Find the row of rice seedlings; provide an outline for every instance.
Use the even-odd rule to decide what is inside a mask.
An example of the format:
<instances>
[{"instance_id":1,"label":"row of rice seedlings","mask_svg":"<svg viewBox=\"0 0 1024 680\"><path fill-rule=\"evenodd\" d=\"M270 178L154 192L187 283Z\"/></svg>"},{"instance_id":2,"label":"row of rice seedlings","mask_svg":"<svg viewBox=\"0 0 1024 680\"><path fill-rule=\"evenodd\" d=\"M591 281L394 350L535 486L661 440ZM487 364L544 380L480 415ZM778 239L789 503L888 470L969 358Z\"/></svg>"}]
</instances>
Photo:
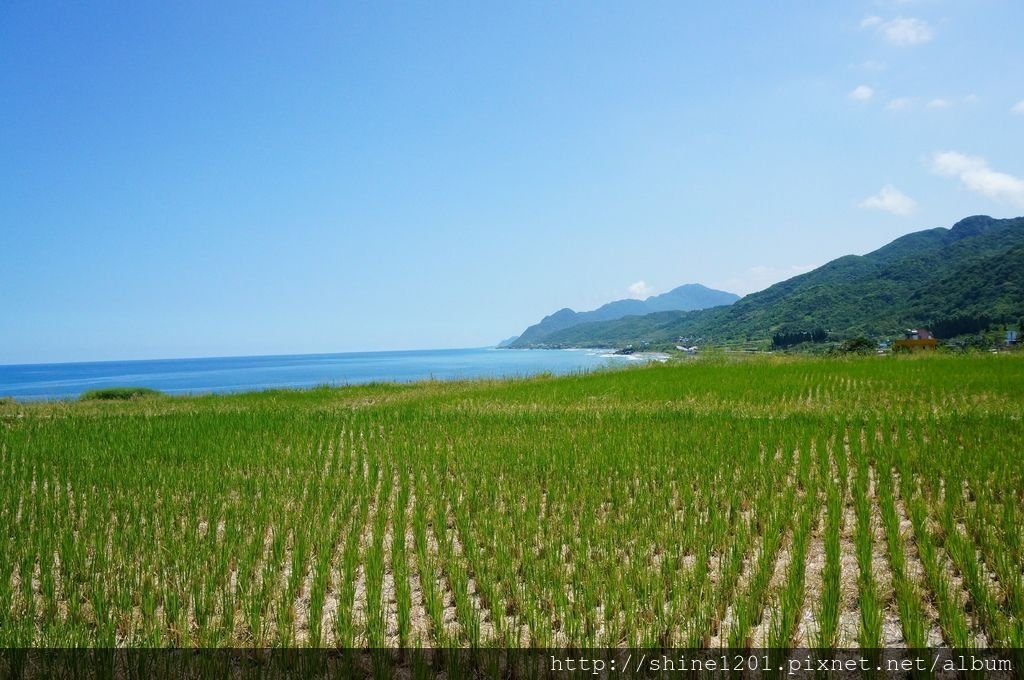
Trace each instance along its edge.
<instances>
[{"instance_id":1,"label":"row of rice seedlings","mask_svg":"<svg viewBox=\"0 0 1024 680\"><path fill-rule=\"evenodd\" d=\"M1001 504L1001 516L998 523L999 529L999 536L1006 547L1006 556L1018 564L1024 563L1024 521L1016 498L1009 496ZM1012 482L1014 478L1008 478L1005 482ZM992 524L996 524L995 517Z\"/></svg>"},{"instance_id":2,"label":"row of rice seedlings","mask_svg":"<svg viewBox=\"0 0 1024 680\"><path fill-rule=\"evenodd\" d=\"M904 639L908 647L916 649L925 648L928 644L927 634L928 621L920 588L907 572L907 561L905 543L901 532L899 515L896 507L891 475L887 469L880 471L876 478L881 517L883 522L895 597L900 618Z\"/></svg>"},{"instance_id":3,"label":"row of rice seedlings","mask_svg":"<svg viewBox=\"0 0 1024 680\"><path fill-rule=\"evenodd\" d=\"M945 548L953 563L961 575L970 597L973 613L992 646L1006 646L1011 636L1010 625L1000 608L992 591L973 542L966 537L957 524L956 515L956 503L953 499L953 491L950 484L946 484L946 498L939 513L939 521L942 528Z\"/></svg>"},{"instance_id":4,"label":"row of rice seedlings","mask_svg":"<svg viewBox=\"0 0 1024 680\"><path fill-rule=\"evenodd\" d=\"M710 510L718 505L709 503L707 512L708 520L700 526L706 533L703 540L696 545L694 551L694 564L687 586L687 602L691 610L688 617L679 624L679 633L675 639L684 646L691 648L708 646L710 641L710 627L713 614L705 596L711 589L712 548L722 544L729 526L727 519L721 514ZM677 609L681 610L683 605L677 605Z\"/></svg>"},{"instance_id":5,"label":"row of rice seedlings","mask_svg":"<svg viewBox=\"0 0 1024 680\"><path fill-rule=\"evenodd\" d=\"M481 646L481 613L476 606L470 591L470 571L468 554L477 552L473 536L468 530L468 518L465 510L460 510L458 505L453 506L449 504L449 499L457 500L461 495L465 495L453 479L444 479L443 484L444 492L435 498L434 511L435 530L439 525L444 524L444 541L438 540L444 573L454 599L455 613L459 626L461 643L474 648Z\"/></svg>"},{"instance_id":6,"label":"row of rice seedlings","mask_svg":"<svg viewBox=\"0 0 1024 680\"><path fill-rule=\"evenodd\" d=\"M817 479L813 481L808 487L801 511L794 528L790 548L790 561L778 600L777 608L771 620L767 641L769 647L778 650L785 650L791 648L803 610L805 595L805 584L806 562L811 532L817 521L819 506Z\"/></svg>"},{"instance_id":7,"label":"row of rice seedlings","mask_svg":"<svg viewBox=\"0 0 1024 680\"><path fill-rule=\"evenodd\" d=\"M393 515L391 555L391 567L395 591L398 645L401 649L411 645L412 616L412 595L409 566L407 552L406 534L408 530L408 517L410 494L410 482L408 472L403 468L400 474Z\"/></svg>"},{"instance_id":8,"label":"row of rice seedlings","mask_svg":"<svg viewBox=\"0 0 1024 680\"><path fill-rule=\"evenodd\" d=\"M762 538L761 548L774 551L774 539L767 539L764 535L766 525L773 525L773 509L778 502L778 489L786 489L787 495L793 492L783 479L788 469L783 465L768 467L777 471L759 480L754 486L756 495L752 504L748 505L745 494L733 497L735 504L731 510L738 522L735 533L727 538L720 550L718 562L718 585L711 597L712 607L711 634L722 633L722 623L728 606L736 600L735 595L746 557L755 538ZM748 628L752 623L753 617L747 615L749 604L739 600L739 606L733 610L741 620L739 626L733 627L720 636L724 643L736 628ZM744 506L749 513L749 520L743 520L742 516ZM770 454L766 451L762 455L763 462Z\"/></svg>"},{"instance_id":9,"label":"row of rice seedlings","mask_svg":"<svg viewBox=\"0 0 1024 680\"><path fill-rule=\"evenodd\" d=\"M1002 582L991 583L985 564L997 563L997 555L1006 552L1006 545L997 542L986 547L977 537L994 535L973 524L971 508L992 506L1005 483L1014 484L1020 477L1019 467L1009 462L1007 457L985 449L992 435L991 424L981 420L964 422L953 436L942 431L940 423L928 418L916 435L931 442L931 450L944 459L943 475L935 475L928 459L910 452L903 453L920 487L924 505L936 508L936 519L920 522L939 549L938 561L948 569L955 569L960 575L967 598L962 607L972 615L980 629L967 634L973 644L975 632L984 633L989 644L1006 644L1020 637L1020 627L1005 599L1007 589ZM988 453L983 456L967 454L968 450ZM1012 583L1012 569L1009 573L1008 583Z\"/></svg>"},{"instance_id":10,"label":"row of rice seedlings","mask_svg":"<svg viewBox=\"0 0 1024 680\"><path fill-rule=\"evenodd\" d=\"M413 509L413 534L417 568L419 575L424 607L429 618L434 640L440 648L449 646L450 642L444 622L444 595L438 585L438 574L434 559L429 548L427 509L427 504L419 499L427 498L427 489L421 485L425 483L417 479L417 502Z\"/></svg>"},{"instance_id":11,"label":"row of rice seedlings","mask_svg":"<svg viewBox=\"0 0 1024 680\"><path fill-rule=\"evenodd\" d=\"M323 502L315 525L323 528L315 539L315 558L313 563L309 597L308 630L307 644L311 647L318 648L326 644L328 631L324 630L324 610L331 585L332 568L336 562L340 560L345 548L347 533L343 533L343 528L349 527L355 522L356 510L359 506L355 485L347 485L341 489L336 503ZM322 473L325 477L331 474L343 474L342 470L337 469L333 460Z\"/></svg>"},{"instance_id":12,"label":"row of rice seedlings","mask_svg":"<svg viewBox=\"0 0 1024 680\"><path fill-rule=\"evenodd\" d=\"M377 480L373 479L367 482L368 491L360 496L358 509L345 537L338 570L337 595L338 600L332 623L335 645L344 648L355 647L357 635L355 617L355 592L361 553L361 539L369 517L372 495L376 493L377 487L369 484L377 484Z\"/></svg>"},{"instance_id":13,"label":"row of rice seedlings","mask_svg":"<svg viewBox=\"0 0 1024 680\"><path fill-rule=\"evenodd\" d=\"M756 499L748 511L750 516L744 517L738 497L740 492L734 491L724 513L718 514L711 520L712 534L710 538L718 539L698 555L698 559L708 565L699 567L709 573L694 585L702 595L697 604L696 612L685 626L683 636L690 646L711 646L713 637L720 636L723 631L723 621L741 575L745 555L753 536L752 525L762 506ZM717 583L710 577L713 571L717 576Z\"/></svg>"},{"instance_id":14,"label":"row of rice seedlings","mask_svg":"<svg viewBox=\"0 0 1024 680\"><path fill-rule=\"evenodd\" d=\"M856 524L854 532L855 552L858 565L858 606L860 614L859 643L861 648L876 649L882 647L882 628L881 603L877 582L874 578L872 560L873 552L874 530L871 511L872 495L869 483L868 461L865 455L856 455L856 473L852 491L856 517ZM859 451L859 447L855 443L854 448Z\"/></svg>"},{"instance_id":15,"label":"row of rice seedlings","mask_svg":"<svg viewBox=\"0 0 1024 680\"><path fill-rule=\"evenodd\" d=\"M503 513L495 504L497 497L493 486L488 484L481 491L484 497L480 502L488 505L480 511L467 510L460 505L455 511L456 519L461 536L480 536L481 542L463 540L469 566L474 575L478 593L484 605L490 610L493 629L493 640L487 641L505 647L518 646L518 631L515 621L514 608L508 599L508 586L514 584L515 561L511 549L510 521L502 521ZM511 626L506 622L511 614L512 620Z\"/></svg>"},{"instance_id":16,"label":"row of rice seedlings","mask_svg":"<svg viewBox=\"0 0 1024 680\"><path fill-rule=\"evenodd\" d=\"M641 636L642 621L652 627L656 625L654 611L657 607L658 597L650 583L637 578L635 567L641 563L649 564L648 559L659 550L645 525L633 523L637 543L628 540L617 545L611 543L612 536L622 537L617 520L625 516L632 517L634 509L641 502L639 485L644 482L627 474L622 476L622 467L617 466L608 470L617 488L607 496L574 478L547 488L544 546L545 563L552 587L545 593L550 610L546 618L558 645L583 646L593 642L601 625L611 636L623 638L631 632ZM602 595L602 586L593 572L613 559L618 559L622 573L613 590ZM650 598L629 617L622 615L617 601L633 589L647 593ZM595 513L572 512L574 507L605 508L602 518ZM597 615L605 596L610 600L598 624ZM620 516L615 520L609 519L610 508L615 508ZM653 494L642 500L657 502ZM599 523L607 534L600 534ZM576 531L565 531L573 525ZM646 541L642 548L638 541Z\"/></svg>"},{"instance_id":17,"label":"row of rice seedlings","mask_svg":"<svg viewBox=\"0 0 1024 680\"><path fill-rule=\"evenodd\" d=\"M1015 647L1024 646L1024 575L1004 541L1000 540L998 522L992 515L991 504L980 501L967 513L965 521L973 538L984 557L985 563L996 575L1002 591L1002 609L1010 622L1009 645Z\"/></svg>"},{"instance_id":18,"label":"row of rice seedlings","mask_svg":"<svg viewBox=\"0 0 1024 680\"><path fill-rule=\"evenodd\" d=\"M563 587L560 592L556 593L558 610L556 614L558 632L569 646L596 646L596 633L598 626L596 618L599 599L597 579L593 577L591 568L596 557L593 553L600 540L596 528L597 521L594 514L588 514L577 521L578 530L575 536L569 538L565 545L561 576ZM638 532L644 532L643 527L638 527ZM658 550L652 547L652 552Z\"/></svg>"},{"instance_id":19,"label":"row of rice seedlings","mask_svg":"<svg viewBox=\"0 0 1024 680\"><path fill-rule=\"evenodd\" d=\"M543 488L537 488L528 495L521 486L521 494L512 493L504 498L506 513L498 514L487 513L488 522L476 518L480 515L473 515L478 527L477 531L480 535L494 537L490 542L493 558L490 562L499 593L498 597L504 604L504 615L512 622L506 633L506 638L513 641L516 645L538 640L550 633L550 629L546 632L535 607L537 593L524 584L525 576L540 544L540 526L542 509L545 505ZM496 477L503 484L510 484L512 474L504 470ZM610 616L611 607L606 605L605 610Z\"/></svg>"},{"instance_id":20,"label":"row of rice seedlings","mask_svg":"<svg viewBox=\"0 0 1024 680\"><path fill-rule=\"evenodd\" d=\"M824 544L825 560L822 577L822 590L820 600L815 610L815 619L817 623L817 629L814 635L814 646L822 648L834 648L837 642L841 597L841 541L843 505L842 487L834 485L828 485L826 495L827 511L824 532Z\"/></svg>"},{"instance_id":21,"label":"row of rice seedlings","mask_svg":"<svg viewBox=\"0 0 1024 680\"><path fill-rule=\"evenodd\" d=\"M456 553L456 537L454 528L449 526L450 521L448 499L451 481L443 478L438 485L439 492L433 495L432 512L432 526L438 547L438 575L451 590L459 633L458 642L463 645L479 646L480 629L478 616L471 605L468 589L468 576L461 553Z\"/></svg>"},{"instance_id":22,"label":"row of rice seedlings","mask_svg":"<svg viewBox=\"0 0 1024 680\"><path fill-rule=\"evenodd\" d=\"M662 489L653 488L626 466L617 466L613 471L617 489L611 496L608 508L618 516L610 519L606 512L603 529L599 529L592 515L574 523L574 508L603 504L602 498L590 486L574 480L562 490L564 495L551 495L549 499L550 522L555 532L547 539L554 548L551 552L553 572L558 584L553 593L556 609L553 623L559 638L574 646L588 644L599 624L595 620L598 601L603 602L593 560L593 546L600 545L601 565L617 559L623 574L610 594L610 611L605 612L612 634L632 644L642 644L653 647L664 634L666 610L664 589L659 566L666 558L662 546L653 530L653 525L664 516L669 479ZM629 598L639 604L627 612L622 603ZM620 521L629 521L633 534L620 529ZM578 524L581 530L575 533L564 531L570 523ZM620 540L616 545L610 542L612 535Z\"/></svg>"},{"instance_id":23,"label":"row of rice seedlings","mask_svg":"<svg viewBox=\"0 0 1024 680\"><path fill-rule=\"evenodd\" d=\"M320 536L314 549L315 553L312 570L312 577L309 594L308 615L308 635L307 642L310 647L319 648L324 646L325 640L323 625L323 613L326 600L332 562L335 557L336 541L326 534Z\"/></svg>"},{"instance_id":24,"label":"row of rice seedlings","mask_svg":"<svg viewBox=\"0 0 1024 680\"><path fill-rule=\"evenodd\" d=\"M481 640L481 625L479 612L473 605L470 595L468 582L469 576L461 555L457 554L450 548L443 556L445 567L445 573L453 592L455 603L455 611L461 633L463 642L474 648L479 647Z\"/></svg>"},{"instance_id":25,"label":"row of rice seedlings","mask_svg":"<svg viewBox=\"0 0 1024 680\"><path fill-rule=\"evenodd\" d=\"M660 622L660 646L667 647L679 646L686 633L687 625L693 615L693 604L699 597L699 583L703 583L709 573L706 557L700 554L699 544L712 539L705 532L708 525L707 518L711 513L701 506L705 503L714 503L717 492L711 489L705 498L697 499L695 484L677 483L669 496L668 521L660 523L657 528L659 546L665 546L663 559L660 564L660 579L666 603Z\"/></svg>"},{"instance_id":26,"label":"row of rice seedlings","mask_svg":"<svg viewBox=\"0 0 1024 680\"><path fill-rule=\"evenodd\" d=\"M518 560L520 578L513 598L523 613L532 646L557 647L555 635L559 626L557 619L558 598L562 597L563 587L561 542L555 524L560 521L557 483L547 482L541 487L532 489L526 488L527 507L524 514L525 520L519 531L518 540L523 542L523 549Z\"/></svg>"},{"instance_id":27,"label":"row of rice seedlings","mask_svg":"<svg viewBox=\"0 0 1024 680\"><path fill-rule=\"evenodd\" d=\"M914 491L909 475L901 477L901 494L914 529L914 535L918 551L939 616L940 623L945 641L954 648L966 649L974 646L974 641L967 618L947 574L941 550L928 526L928 517L926 505L922 496Z\"/></svg>"},{"instance_id":28,"label":"row of rice seedlings","mask_svg":"<svg viewBox=\"0 0 1024 680\"><path fill-rule=\"evenodd\" d=\"M978 422L978 429L968 428L960 434L961 441L970 437L972 451L983 452L989 464L981 467L976 462L977 455L968 455L958 447L948 453L954 468L946 475L943 508L940 518L944 531L952 537L946 541L957 567L965 573L965 583L973 598L978 600L979 620L983 618L1000 631L988 630L990 644L1001 639L1003 645L1018 646L1024 641L1024 577L1021 570L1020 544L1021 528L1014 520L1019 499L1005 490L1020 484L1021 467L999 448L991 448L991 428L998 423ZM971 557L972 548L977 550L977 567ZM953 493L954 487L962 492Z\"/></svg>"},{"instance_id":29,"label":"row of rice seedlings","mask_svg":"<svg viewBox=\"0 0 1024 680\"><path fill-rule=\"evenodd\" d=\"M484 566L486 561L487 544L494 539L492 535L474 532L471 520L472 515L492 514L497 510L489 504L479 488L469 493L463 493L463 498L469 497L470 503L459 503L457 497L453 499L455 503L452 508L454 523L462 553L460 563L464 565L467 577L467 591L471 577L474 590L472 608L474 615L473 620L468 623L479 628L478 632L470 634L470 639L476 638L476 646L482 643L493 644L504 636L504 618L500 612L501 602L497 595L496 585L488 577L491 570ZM483 638L485 618L489 626L488 639Z\"/></svg>"},{"instance_id":30,"label":"row of rice seedlings","mask_svg":"<svg viewBox=\"0 0 1024 680\"><path fill-rule=\"evenodd\" d=\"M390 497L393 486L390 468L386 468L381 480L374 516L371 539L365 547L363 557L363 566L365 579L366 603L363 639L370 648L380 649L387 646L387 622L383 588L385 571L385 540L391 507Z\"/></svg>"},{"instance_id":31,"label":"row of rice seedlings","mask_svg":"<svg viewBox=\"0 0 1024 680\"><path fill-rule=\"evenodd\" d=\"M279 559L275 553L274 562L280 570L272 581L270 598L274 601L274 636L272 646L283 647L295 646L296 613L294 604L305 573L304 566L306 560L308 547L300 523L290 529L282 542L283 552Z\"/></svg>"},{"instance_id":32,"label":"row of rice seedlings","mask_svg":"<svg viewBox=\"0 0 1024 680\"><path fill-rule=\"evenodd\" d=\"M761 541L757 564L744 592L733 604L733 623L728 634L728 646L735 649L752 647L753 642L750 636L752 628L760 623L768 588L775 565L775 559L786 532L786 526L791 523L795 488L791 485L780 503L773 506L765 522L761 527Z\"/></svg>"}]
</instances>

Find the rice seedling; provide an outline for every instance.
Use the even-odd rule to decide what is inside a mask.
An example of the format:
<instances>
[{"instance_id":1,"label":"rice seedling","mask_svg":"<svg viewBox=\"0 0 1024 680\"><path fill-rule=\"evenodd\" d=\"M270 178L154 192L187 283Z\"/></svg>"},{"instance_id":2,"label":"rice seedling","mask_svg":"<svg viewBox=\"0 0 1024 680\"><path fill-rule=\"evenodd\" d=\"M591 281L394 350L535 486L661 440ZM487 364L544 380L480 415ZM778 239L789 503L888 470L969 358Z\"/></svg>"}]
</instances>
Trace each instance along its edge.
<instances>
[{"instance_id":1,"label":"rice seedling","mask_svg":"<svg viewBox=\"0 0 1024 680\"><path fill-rule=\"evenodd\" d=\"M860 627L859 642L861 648L876 649L881 648L882 630L881 603L879 597L877 583L873 573L873 531L871 510L872 496L869 487L868 464L865 456L857 456L857 468L853 488L856 516L856 526L854 534L858 567L858 590L860 617Z\"/></svg>"},{"instance_id":2,"label":"rice seedling","mask_svg":"<svg viewBox=\"0 0 1024 680\"><path fill-rule=\"evenodd\" d=\"M835 647L837 640L840 609L841 585L840 542L842 514L842 498L839 489L833 487L828 490L827 501L827 510L824 541L825 557L821 597L816 611L817 629L814 640L815 647L823 648Z\"/></svg>"},{"instance_id":3,"label":"rice seedling","mask_svg":"<svg viewBox=\"0 0 1024 680\"><path fill-rule=\"evenodd\" d=\"M1022 642L1024 532L1021 528L1024 360L1016 357L913 358L716 360L553 379L388 386L208 397L89 400L66 404L8 404L0 418L0 594L0 645L412 647L416 646L748 646L759 640L783 650L801 643L832 647L841 643L840 619L856 621L860 646L882 644L882 613L893 605L909 646L926 646L933 604L946 645L970 646L980 639L1015 647ZM856 558L856 612L844 600L842 559Z\"/></svg>"}]
</instances>

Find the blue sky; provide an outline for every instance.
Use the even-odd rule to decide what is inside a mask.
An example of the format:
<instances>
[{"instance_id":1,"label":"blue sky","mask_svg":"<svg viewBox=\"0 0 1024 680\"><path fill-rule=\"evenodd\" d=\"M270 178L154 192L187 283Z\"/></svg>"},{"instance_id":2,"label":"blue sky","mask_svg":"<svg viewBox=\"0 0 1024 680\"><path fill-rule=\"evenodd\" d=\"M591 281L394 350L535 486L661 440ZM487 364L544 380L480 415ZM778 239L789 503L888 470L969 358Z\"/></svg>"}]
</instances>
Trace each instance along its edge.
<instances>
[{"instance_id":1,"label":"blue sky","mask_svg":"<svg viewBox=\"0 0 1024 680\"><path fill-rule=\"evenodd\" d=\"M614 298L660 292L691 281L746 294L847 253L865 253L908 231L948 225L969 214L1024 215L1024 4L1016 0L918 0L826 3L783 1L768 3L278 3L0 3L0 363L474 346L490 345L563 306L586 310Z\"/></svg>"}]
</instances>

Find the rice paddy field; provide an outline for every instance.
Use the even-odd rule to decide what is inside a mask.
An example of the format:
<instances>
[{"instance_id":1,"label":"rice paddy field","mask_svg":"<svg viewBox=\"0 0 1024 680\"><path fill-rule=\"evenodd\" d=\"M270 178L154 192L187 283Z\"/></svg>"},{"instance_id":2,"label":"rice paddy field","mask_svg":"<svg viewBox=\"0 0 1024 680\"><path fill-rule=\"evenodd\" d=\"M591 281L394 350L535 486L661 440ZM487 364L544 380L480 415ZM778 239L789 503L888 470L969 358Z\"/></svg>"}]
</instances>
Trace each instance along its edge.
<instances>
[{"instance_id":1,"label":"rice paddy field","mask_svg":"<svg viewBox=\"0 0 1024 680\"><path fill-rule=\"evenodd\" d=\"M1024 647L1024 356L997 356L711 359L557 378L356 387L216 396L0 405L0 647L473 647Z\"/></svg>"}]
</instances>

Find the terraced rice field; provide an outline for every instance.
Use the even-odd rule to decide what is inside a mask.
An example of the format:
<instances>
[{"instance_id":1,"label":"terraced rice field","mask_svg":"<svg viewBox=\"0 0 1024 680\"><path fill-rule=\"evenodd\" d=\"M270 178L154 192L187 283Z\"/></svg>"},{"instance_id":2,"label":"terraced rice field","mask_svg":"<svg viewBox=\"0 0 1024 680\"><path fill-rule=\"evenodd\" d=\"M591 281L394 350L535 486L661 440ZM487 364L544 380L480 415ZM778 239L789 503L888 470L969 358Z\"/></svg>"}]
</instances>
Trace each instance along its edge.
<instances>
[{"instance_id":1,"label":"terraced rice field","mask_svg":"<svg viewBox=\"0 0 1024 680\"><path fill-rule=\"evenodd\" d=\"M105 403L0 405L0 611L0 646L410 646L735 647L1024 646L1024 356L708 360L578 376L505 382L433 383Z\"/></svg>"}]
</instances>

